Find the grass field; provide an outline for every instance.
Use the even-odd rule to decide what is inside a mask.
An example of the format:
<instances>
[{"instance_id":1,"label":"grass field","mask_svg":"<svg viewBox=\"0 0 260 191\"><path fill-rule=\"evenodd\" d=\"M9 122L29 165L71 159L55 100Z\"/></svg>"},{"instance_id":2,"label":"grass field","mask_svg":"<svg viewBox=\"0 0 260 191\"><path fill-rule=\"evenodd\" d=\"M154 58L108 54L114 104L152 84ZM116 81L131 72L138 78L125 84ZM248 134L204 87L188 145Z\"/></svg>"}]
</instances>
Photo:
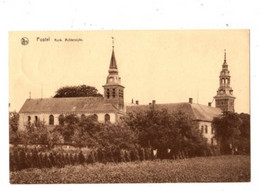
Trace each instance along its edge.
<instances>
[{"instance_id":1,"label":"grass field","mask_svg":"<svg viewBox=\"0 0 260 191\"><path fill-rule=\"evenodd\" d=\"M137 162L132 162L115 164L115 163L104 164L96 163L98 164L88 165L66 166L65 168L37 169L27 169L20 171L10 173L10 183L19 184L28 184L33 183L33 184L56 183L152 183L175 182L246 182L250 181L250 157L248 156L237 155L233 156L202 157L182 160L161 160Z\"/></svg>"}]
</instances>

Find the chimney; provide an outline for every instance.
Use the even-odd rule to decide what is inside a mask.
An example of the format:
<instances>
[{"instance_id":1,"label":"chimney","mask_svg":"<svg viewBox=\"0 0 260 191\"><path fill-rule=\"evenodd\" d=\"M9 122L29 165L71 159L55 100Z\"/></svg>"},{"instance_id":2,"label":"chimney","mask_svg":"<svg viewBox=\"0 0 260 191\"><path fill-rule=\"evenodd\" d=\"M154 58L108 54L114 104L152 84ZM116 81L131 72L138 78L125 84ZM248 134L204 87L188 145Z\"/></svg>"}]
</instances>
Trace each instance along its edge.
<instances>
[{"instance_id":1,"label":"chimney","mask_svg":"<svg viewBox=\"0 0 260 191\"><path fill-rule=\"evenodd\" d=\"M211 102L208 102L208 106L212 107L211 106Z\"/></svg>"},{"instance_id":2,"label":"chimney","mask_svg":"<svg viewBox=\"0 0 260 191\"><path fill-rule=\"evenodd\" d=\"M189 98L189 103L193 104L191 103L193 103L193 98Z\"/></svg>"},{"instance_id":3,"label":"chimney","mask_svg":"<svg viewBox=\"0 0 260 191\"><path fill-rule=\"evenodd\" d=\"M134 104L134 101L132 97L132 104Z\"/></svg>"},{"instance_id":4,"label":"chimney","mask_svg":"<svg viewBox=\"0 0 260 191\"><path fill-rule=\"evenodd\" d=\"M156 100L152 100L152 104L155 105L156 104Z\"/></svg>"},{"instance_id":5,"label":"chimney","mask_svg":"<svg viewBox=\"0 0 260 191\"><path fill-rule=\"evenodd\" d=\"M136 101L136 105L139 105L139 101L137 99Z\"/></svg>"}]
</instances>

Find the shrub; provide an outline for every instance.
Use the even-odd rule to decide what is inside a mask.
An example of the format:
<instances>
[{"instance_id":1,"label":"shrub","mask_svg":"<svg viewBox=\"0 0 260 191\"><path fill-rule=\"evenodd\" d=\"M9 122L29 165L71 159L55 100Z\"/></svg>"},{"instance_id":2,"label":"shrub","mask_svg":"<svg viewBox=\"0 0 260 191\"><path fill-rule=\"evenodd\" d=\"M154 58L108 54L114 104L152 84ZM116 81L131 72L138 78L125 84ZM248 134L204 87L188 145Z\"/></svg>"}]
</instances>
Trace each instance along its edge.
<instances>
[{"instance_id":1,"label":"shrub","mask_svg":"<svg viewBox=\"0 0 260 191\"><path fill-rule=\"evenodd\" d=\"M85 161L85 158L82 152L81 150L78 156L78 160L79 164L82 164L83 165Z\"/></svg>"}]
</instances>

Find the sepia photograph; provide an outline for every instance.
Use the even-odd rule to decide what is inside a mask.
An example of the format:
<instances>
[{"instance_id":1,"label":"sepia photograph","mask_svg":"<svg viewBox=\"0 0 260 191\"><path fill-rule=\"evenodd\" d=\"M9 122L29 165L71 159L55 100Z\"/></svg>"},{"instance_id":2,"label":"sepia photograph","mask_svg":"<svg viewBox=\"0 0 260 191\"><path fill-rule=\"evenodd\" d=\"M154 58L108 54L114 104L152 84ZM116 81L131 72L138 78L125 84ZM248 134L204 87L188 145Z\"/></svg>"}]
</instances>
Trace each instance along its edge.
<instances>
[{"instance_id":1,"label":"sepia photograph","mask_svg":"<svg viewBox=\"0 0 260 191\"><path fill-rule=\"evenodd\" d=\"M216 29L214 30L97 30L45 31L9 31L9 154L10 184L72 184L105 183L228 183L251 182L250 103L250 29L234 29L224 30Z\"/></svg>"}]
</instances>

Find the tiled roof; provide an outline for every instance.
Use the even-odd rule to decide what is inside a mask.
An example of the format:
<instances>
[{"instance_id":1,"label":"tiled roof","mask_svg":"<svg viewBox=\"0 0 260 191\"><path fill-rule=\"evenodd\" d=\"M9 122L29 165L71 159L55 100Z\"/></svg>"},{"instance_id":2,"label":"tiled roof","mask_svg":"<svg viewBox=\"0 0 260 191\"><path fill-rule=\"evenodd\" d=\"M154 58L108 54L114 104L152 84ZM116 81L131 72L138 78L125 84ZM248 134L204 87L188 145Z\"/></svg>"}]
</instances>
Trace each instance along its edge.
<instances>
[{"instance_id":1,"label":"tiled roof","mask_svg":"<svg viewBox=\"0 0 260 191\"><path fill-rule=\"evenodd\" d=\"M214 117L215 117L221 114L221 110L218 108L207 106L199 104L181 103L171 103L169 104L154 104L155 108L162 109L166 109L170 112L175 113L179 111L183 112L189 116L194 120L207 121L212 121ZM130 106L126 106L126 112L132 112L141 110L145 110L149 109L150 106L148 105L132 105Z\"/></svg>"},{"instance_id":2,"label":"tiled roof","mask_svg":"<svg viewBox=\"0 0 260 191\"><path fill-rule=\"evenodd\" d=\"M74 98L56 98L34 99L27 99L26 101L20 110L19 113L69 113L82 112L88 113L109 112L114 112L118 110L110 103L105 103L103 97L76 97Z\"/></svg>"}]
</instances>

